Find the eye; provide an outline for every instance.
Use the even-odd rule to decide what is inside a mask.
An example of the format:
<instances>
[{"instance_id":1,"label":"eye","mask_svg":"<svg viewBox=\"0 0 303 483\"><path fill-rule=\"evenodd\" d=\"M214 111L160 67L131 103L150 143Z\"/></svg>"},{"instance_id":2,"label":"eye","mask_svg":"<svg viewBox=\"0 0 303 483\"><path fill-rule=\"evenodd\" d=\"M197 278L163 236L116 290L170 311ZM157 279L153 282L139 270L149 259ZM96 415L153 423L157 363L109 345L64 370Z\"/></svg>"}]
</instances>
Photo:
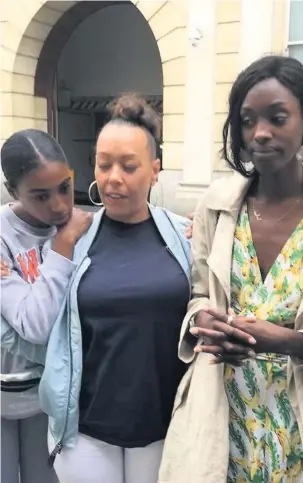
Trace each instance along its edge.
<instances>
[{"instance_id":1,"label":"eye","mask_svg":"<svg viewBox=\"0 0 303 483\"><path fill-rule=\"evenodd\" d=\"M248 117L242 117L242 125L246 127L252 127L254 123L252 119Z\"/></svg>"},{"instance_id":2,"label":"eye","mask_svg":"<svg viewBox=\"0 0 303 483\"><path fill-rule=\"evenodd\" d=\"M137 168L137 166L125 166L124 169L126 172L130 173L134 172Z\"/></svg>"},{"instance_id":3,"label":"eye","mask_svg":"<svg viewBox=\"0 0 303 483\"><path fill-rule=\"evenodd\" d=\"M70 191L71 187L71 182L69 182L59 187L59 193L63 194L67 194Z\"/></svg>"},{"instance_id":4,"label":"eye","mask_svg":"<svg viewBox=\"0 0 303 483\"><path fill-rule=\"evenodd\" d=\"M288 116L284 114L279 114L272 117L272 123L278 125L284 125L287 120Z\"/></svg>"},{"instance_id":5,"label":"eye","mask_svg":"<svg viewBox=\"0 0 303 483\"><path fill-rule=\"evenodd\" d=\"M42 194L38 194L33 198L37 201L40 202L44 202L48 200L49 199L49 195L48 193L44 193Z\"/></svg>"},{"instance_id":6,"label":"eye","mask_svg":"<svg viewBox=\"0 0 303 483\"><path fill-rule=\"evenodd\" d=\"M98 168L102 171L107 171L110 167L110 165L108 164L98 164Z\"/></svg>"}]
</instances>

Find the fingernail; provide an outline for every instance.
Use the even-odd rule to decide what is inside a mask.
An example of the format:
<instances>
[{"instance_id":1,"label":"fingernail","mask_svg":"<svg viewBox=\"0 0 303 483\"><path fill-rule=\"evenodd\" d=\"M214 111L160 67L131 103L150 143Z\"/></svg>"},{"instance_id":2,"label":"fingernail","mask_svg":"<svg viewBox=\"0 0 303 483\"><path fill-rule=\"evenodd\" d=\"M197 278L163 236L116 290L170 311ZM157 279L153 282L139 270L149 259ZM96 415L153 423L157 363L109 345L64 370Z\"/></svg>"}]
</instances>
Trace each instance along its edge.
<instances>
[{"instance_id":1,"label":"fingernail","mask_svg":"<svg viewBox=\"0 0 303 483\"><path fill-rule=\"evenodd\" d=\"M190 332L190 333L195 335L199 333L199 329L197 327L193 327L189 330Z\"/></svg>"},{"instance_id":2,"label":"fingernail","mask_svg":"<svg viewBox=\"0 0 303 483\"><path fill-rule=\"evenodd\" d=\"M203 352L203 350L201 346L197 346L193 349L194 351L194 352L198 353L199 352Z\"/></svg>"},{"instance_id":3,"label":"fingernail","mask_svg":"<svg viewBox=\"0 0 303 483\"><path fill-rule=\"evenodd\" d=\"M256 353L253 351L248 351L248 356L251 358L255 359L256 357Z\"/></svg>"},{"instance_id":4,"label":"fingernail","mask_svg":"<svg viewBox=\"0 0 303 483\"><path fill-rule=\"evenodd\" d=\"M252 344L256 344L257 342L255 338L251 337L248 339L248 342Z\"/></svg>"}]
</instances>

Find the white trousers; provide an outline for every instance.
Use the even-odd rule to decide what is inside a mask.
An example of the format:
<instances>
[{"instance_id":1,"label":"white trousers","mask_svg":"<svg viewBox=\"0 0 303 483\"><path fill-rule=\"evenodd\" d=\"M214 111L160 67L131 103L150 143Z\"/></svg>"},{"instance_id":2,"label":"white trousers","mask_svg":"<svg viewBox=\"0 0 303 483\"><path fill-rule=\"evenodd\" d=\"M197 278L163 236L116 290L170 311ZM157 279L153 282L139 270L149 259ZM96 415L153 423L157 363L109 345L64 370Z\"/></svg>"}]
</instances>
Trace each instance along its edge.
<instances>
[{"instance_id":1,"label":"white trousers","mask_svg":"<svg viewBox=\"0 0 303 483\"><path fill-rule=\"evenodd\" d=\"M63 448L62 453L56 456L54 467L60 482L61 483L157 483L159 470L162 454L164 441L159 441L143 448L136 448L126 449L108 444L79 433L76 447L71 449L67 448ZM54 442L52 437L49 433L48 443L50 453L54 447Z\"/></svg>"}]
</instances>

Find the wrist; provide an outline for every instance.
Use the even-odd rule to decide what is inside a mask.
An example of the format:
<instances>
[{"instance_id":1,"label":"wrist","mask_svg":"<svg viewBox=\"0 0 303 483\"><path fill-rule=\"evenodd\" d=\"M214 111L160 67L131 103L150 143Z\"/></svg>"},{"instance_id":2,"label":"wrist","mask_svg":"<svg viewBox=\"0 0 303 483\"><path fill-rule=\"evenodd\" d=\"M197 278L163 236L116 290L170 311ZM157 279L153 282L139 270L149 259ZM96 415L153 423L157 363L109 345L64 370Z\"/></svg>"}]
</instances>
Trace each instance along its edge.
<instances>
[{"instance_id":1,"label":"wrist","mask_svg":"<svg viewBox=\"0 0 303 483\"><path fill-rule=\"evenodd\" d=\"M287 332L285 339L284 337L283 345L284 349L282 353L290 357L294 357L296 358L303 359L303 334L292 329L285 329Z\"/></svg>"},{"instance_id":2,"label":"wrist","mask_svg":"<svg viewBox=\"0 0 303 483\"><path fill-rule=\"evenodd\" d=\"M59 231L55 236L53 240L53 243L58 243L70 246L74 246L76 244L77 240L76 236L72 233L67 233L61 232Z\"/></svg>"}]
</instances>

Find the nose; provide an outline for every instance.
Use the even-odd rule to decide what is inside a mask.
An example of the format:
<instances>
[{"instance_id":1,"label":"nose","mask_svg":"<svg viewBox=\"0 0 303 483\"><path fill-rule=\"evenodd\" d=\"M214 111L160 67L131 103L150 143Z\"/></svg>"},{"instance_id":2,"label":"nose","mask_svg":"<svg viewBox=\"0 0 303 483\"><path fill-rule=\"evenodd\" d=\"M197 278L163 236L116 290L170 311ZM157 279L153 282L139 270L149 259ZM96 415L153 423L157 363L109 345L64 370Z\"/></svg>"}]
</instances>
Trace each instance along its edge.
<instances>
[{"instance_id":1,"label":"nose","mask_svg":"<svg viewBox=\"0 0 303 483\"><path fill-rule=\"evenodd\" d=\"M50 201L50 206L51 212L55 215L59 215L64 214L68 211L68 207L66 203L66 200L59 194L54 194Z\"/></svg>"},{"instance_id":2,"label":"nose","mask_svg":"<svg viewBox=\"0 0 303 483\"><path fill-rule=\"evenodd\" d=\"M111 170L110 170L108 182L112 184L120 184L122 181L122 174L120 166L116 165L113 165Z\"/></svg>"},{"instance_id":3,"label":"nose","mask_svg":"<svg viewBox=\"0 0 303 483\"><path fill-rule=\"evenodd\" d=\"M259 121L256 125L255 127L254 138L257 143L261 145L265 144L272 139L272 134L269 123L265 121Z\"/></svg>"}]
</instances>

